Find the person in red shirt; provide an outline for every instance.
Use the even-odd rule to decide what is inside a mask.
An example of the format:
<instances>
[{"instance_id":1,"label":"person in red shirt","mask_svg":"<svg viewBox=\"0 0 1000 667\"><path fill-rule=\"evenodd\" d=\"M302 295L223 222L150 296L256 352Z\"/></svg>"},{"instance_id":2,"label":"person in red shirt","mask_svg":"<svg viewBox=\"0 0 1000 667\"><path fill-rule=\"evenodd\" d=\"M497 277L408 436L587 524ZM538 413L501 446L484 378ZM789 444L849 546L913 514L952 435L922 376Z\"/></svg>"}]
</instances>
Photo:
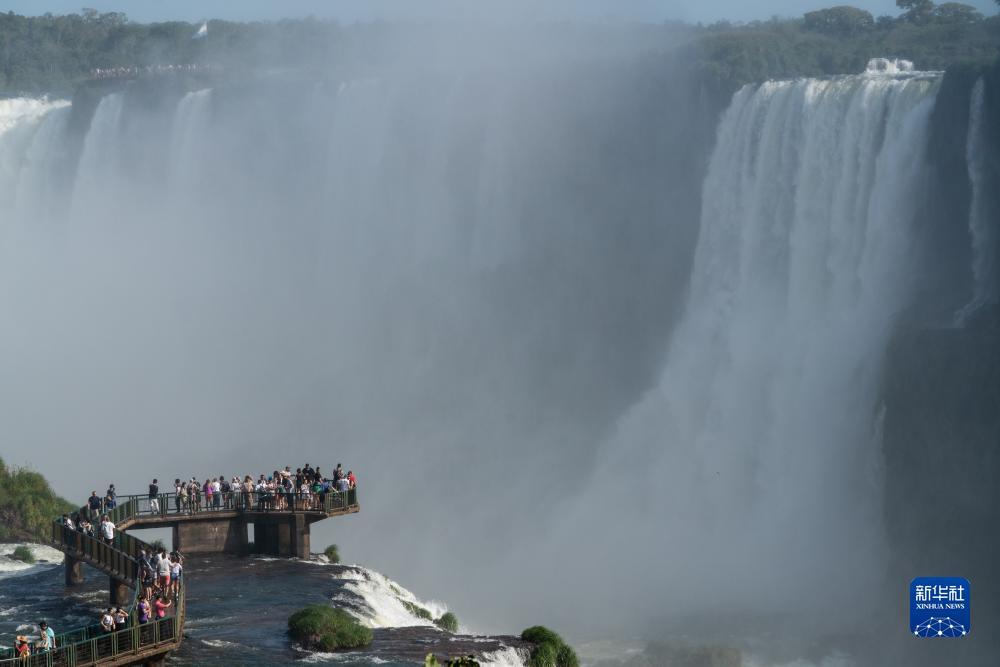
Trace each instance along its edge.
<instances>
[{"instance_id":1,"label":"person in red shirt","mask_svg":"<svg viewBox=\"0 0 1000 667\"><path fill-rule=\"evenodd\" d=\"M349 470L347 474L347 478L352 489L356 487L356 477L353 472L354 471Z\"/></svg>"}]
</instances>

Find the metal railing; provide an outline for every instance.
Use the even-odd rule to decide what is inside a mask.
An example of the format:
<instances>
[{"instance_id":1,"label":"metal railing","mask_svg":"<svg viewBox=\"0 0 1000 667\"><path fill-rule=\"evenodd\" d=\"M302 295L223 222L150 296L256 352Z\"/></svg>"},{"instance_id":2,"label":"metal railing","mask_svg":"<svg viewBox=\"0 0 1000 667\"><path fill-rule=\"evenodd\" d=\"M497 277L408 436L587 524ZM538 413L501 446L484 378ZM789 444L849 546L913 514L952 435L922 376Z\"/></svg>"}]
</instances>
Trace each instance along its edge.
<instances>
[{"instance_id":1,"label":"metal railing","mask_svg":"<svg viewBox=\"0 0 1000 667\"><path fill-rule=\"evenodd\" d=\"M119 496L120 503L107 513L114 523L143 518L201 515L228 512L322 512L327 513L346 510L358 506L357 487L346 491L333 491L305 494L294 492L264 492L232 491L213 495L210 501L203 495L192 497L172 493L160 494L154 499L146 495Z\"/></svg>"}]
</instances>

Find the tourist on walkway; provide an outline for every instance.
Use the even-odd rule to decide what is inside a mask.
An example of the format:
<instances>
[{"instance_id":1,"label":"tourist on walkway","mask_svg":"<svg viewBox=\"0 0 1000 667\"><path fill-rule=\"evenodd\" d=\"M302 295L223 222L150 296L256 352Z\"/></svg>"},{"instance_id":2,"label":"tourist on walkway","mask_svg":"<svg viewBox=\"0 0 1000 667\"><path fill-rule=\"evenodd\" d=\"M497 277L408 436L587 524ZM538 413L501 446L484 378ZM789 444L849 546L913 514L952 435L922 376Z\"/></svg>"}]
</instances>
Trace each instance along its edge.
<instances>
[{"instance_id":1,"label":"tourist on walkway","mask_svg":"<svg viewBox=\"0 0 1000 667\"><path fill-rule=\"evenodd\" d=\"M175 512L180 513L182 508L181 499L182 484L179 478L177 478L174 483L175 501Z\"/></svg>"},{"instance_id":2,"label":"tourist on walkway","mask_svg":"<svg viewBox=\"0 0 1000 667\"><path fill-rule=\"evenodd\" d=\"M106 514L102 517L101 530L101 535L105 543L112 545L114 541L115 531L115 525Z\"/></svg>"},{"instance_id":3,"label":"tourist on walkway","mask_svg":"<svg viewBox=\"0 0 1000 667\"><path fill-rule=\"evenodd\" d=\"M179 593L180 581L182 574L183 567L182 567L180 555L175 553L171 556L170 583L170 592L175 598Z\"/></svg>"},{"instance_id":4,"label":"tourist on walkway","mask_svg":"<svg viewBox=\"0 0 1000 667\"><path fill-rule=\"evenodd\" d=\"M138 615L138 620L140 624L145 624L150 620L152 611L148 598L149 598L149 594L141 594L139 600L137 613Z\"/></svg>"},{"instance_id":5,"label":"tourist on walkway","mask_svg":"<svg viewBox=\"0 0 1000 667\"><path fill-rule=\"evenodd\" d=\"M100 623L102 630L106 633L114 632L115 628L114 611L112 608L108 608L101 618Z\"/></svg>"},{"instance_id":6,"label":"tourist on walkway","mask_svg":"<svg viewBox=\"0 0 1000 667\"><path fill-rule=\"evenodd\" d=\"M27 636L17 636L16 639L15 651L18 658L25 658L30 657L31 653L30 645Z\"/></svg>"},{"instance_id":7,"label":"tourist on walkway","mask_svg":"<svg viewBox=\"0 0 1000 667\"><path fill-rule=\"evenodd\" d=\"M96 490L94 490L88 500L89 519L93 521L97 519L101 513L103 505L102 498L98 496Z\"/></svg>"},{"instance_id":8,"label":"tourist on walkway","mask_svg":"<svg viewBox=\"0 0 1000 667\"><path fill-rule=\"evenodd\" d=\"M159 494L158 479L154 478L152 482L149 486L149 496L150 511L154 514L160 514L159 500L158 498Z\"/></svg>"},{"instance_id":9,"label":"tourist on walkway","mask_svg":"<svg viewBox=\"0 0 1000 667\"><path fill-rule=\"evenodd\" d=\"M171 565L167 555L165 548L160 554L159 560L156 564L158 575L158 584L161 594L166 594L170 586L170 579Z\"/></svg>"},{"instance_id":10,"label":"tourist on walkway","mask_svg":"<svg viewBox=\"0 0 1000 667\"><path fill-rule=\"evenodd\" d=\"M165 594L161 593L157 597L154 603L154 607L157 620L164 618L166 615L166 611L172 604Z\"/></svg>"},{"instance_id":11,"label":"tourist on walkway","mask_svg":"<svg viewBox=\"0 0 1000 667\"><path fill-rule=\"evenodd\" d=\"M114 614L115 626L116 630L121 630L126 628L128 624L128 613L122 607L118 607Z\"/></svg>"},{"instance_id":12,"label":"tourist on walkway","mask_svg":"<svg viewBox=\"0 0 1000 667\"><path fill-rule=\"evenodd\" d=\"M39 624L42 648L43 651L50 651L56 647L55 633L53 629L47 625L47 621L41 620Z\"/></svg>"}]
</instances>

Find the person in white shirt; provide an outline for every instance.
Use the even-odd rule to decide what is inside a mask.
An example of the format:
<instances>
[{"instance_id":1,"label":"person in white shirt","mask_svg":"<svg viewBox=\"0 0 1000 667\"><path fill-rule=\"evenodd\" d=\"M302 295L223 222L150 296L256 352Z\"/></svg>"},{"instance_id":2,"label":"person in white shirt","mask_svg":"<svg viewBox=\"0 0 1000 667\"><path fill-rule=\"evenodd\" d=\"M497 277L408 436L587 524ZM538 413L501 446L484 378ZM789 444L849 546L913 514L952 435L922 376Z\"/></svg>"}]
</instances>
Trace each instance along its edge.
<instances>
[{"instance_id":1,"label":"person in white shirt","mask_svg":"<svg viewBox=\"0 0 1000 667\"><path fill-rule=\"evenodd\" d=\"M115 530L115 525L106 514L103 518L101 525L101 534L107 544L112 544L114 540Z\"/></svg>"},{"instance_id":2,"label":"person in white shirt","mask_svg":"<svg viewBox=\"0 0 1000 667\"><path fill-rule=\"evenodd\" d=\"M160 588L161 594L166 595L170 587L171 562L168 558L165 549L160 553L160 558L157 564L158 582Z\"/></svg>"}]
</instances>

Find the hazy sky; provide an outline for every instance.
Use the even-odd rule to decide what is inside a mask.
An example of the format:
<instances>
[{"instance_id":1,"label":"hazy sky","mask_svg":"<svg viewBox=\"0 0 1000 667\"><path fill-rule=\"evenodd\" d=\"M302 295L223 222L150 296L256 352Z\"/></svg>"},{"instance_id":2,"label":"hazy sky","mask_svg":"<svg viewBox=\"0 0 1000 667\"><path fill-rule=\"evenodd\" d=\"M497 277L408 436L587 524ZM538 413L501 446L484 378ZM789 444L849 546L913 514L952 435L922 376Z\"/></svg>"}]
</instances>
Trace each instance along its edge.
<instances>
[{"instance_id":1,"label":"hazy sky","mask_svg":"<svg viewBox=\"0 0 1000 667\"><path fill-rule=\"evenodd\" d=\"M712 21L722 18L737 20L765 19L773 15L797 16L806 11L843 3L843 0L773 0L749 3L741 0L549 0L542 2L523 0L507 0L503 2L478 2L474 0L281 0L173 0L167 3L160 0L17 0L0 3L0 8L24 14L59 13L77 12L83 5L104 11L124 11L132 20L140 21L179 20L196 21L208 18L239 20L256 20L313 15L351 21L383 17L414 16L442 16L515 15L547 18L574 17L601 18L609 16L642 20L683 19L689 21ZM858 0L847 3L870 10L875 15L898 13L894 0ZM967 0L985 13L994 14L997 5L991 0Z\"/></svg>"}]
</instances>

